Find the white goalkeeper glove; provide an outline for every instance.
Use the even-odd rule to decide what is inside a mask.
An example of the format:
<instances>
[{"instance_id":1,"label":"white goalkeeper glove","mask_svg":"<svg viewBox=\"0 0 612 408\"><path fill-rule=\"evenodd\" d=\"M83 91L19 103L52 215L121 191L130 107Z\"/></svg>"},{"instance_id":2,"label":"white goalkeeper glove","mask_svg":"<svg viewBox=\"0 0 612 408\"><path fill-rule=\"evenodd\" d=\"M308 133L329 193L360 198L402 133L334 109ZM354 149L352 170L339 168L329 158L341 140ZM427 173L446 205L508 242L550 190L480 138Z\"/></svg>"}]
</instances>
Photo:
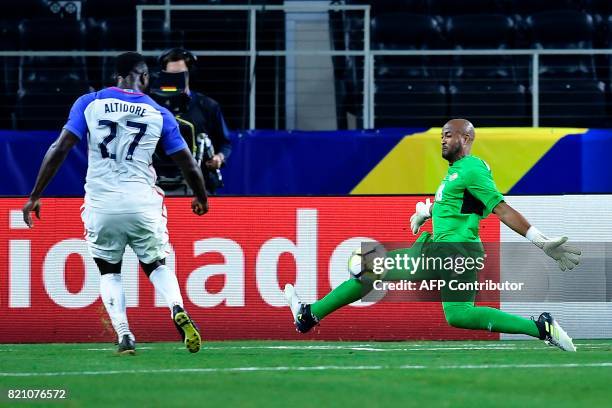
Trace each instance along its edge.
<instances>
[{"instance_id":1,"label":"white goalkeeper glove","mask_svg":"<svg viewBox=\"0 0 612 408\"><path fill-rule=\"evenodd\" d=\"M571 246L566 244L568 237L563 237L549 238L544 235L535 227L531 226L527 232L525 237L537 246L544 251L544 253L556 261L562 271L571 270L580 263L580 257L581 253L580 249Z\"/></svg>"},{"instance_id":2,"label":"white goalkeeper glove","mask_svg":"<svg viewBox=\"0 0 612 408\"><path fill-rule=\"evenodd\" d=\"M413 214L410 219L412 233L416 235L421 227L427 219L431 218L431 208L432 204L429 198L424 202L418 202L416 205L416 209L414 214Z\"/></svg>"}]
</instances>

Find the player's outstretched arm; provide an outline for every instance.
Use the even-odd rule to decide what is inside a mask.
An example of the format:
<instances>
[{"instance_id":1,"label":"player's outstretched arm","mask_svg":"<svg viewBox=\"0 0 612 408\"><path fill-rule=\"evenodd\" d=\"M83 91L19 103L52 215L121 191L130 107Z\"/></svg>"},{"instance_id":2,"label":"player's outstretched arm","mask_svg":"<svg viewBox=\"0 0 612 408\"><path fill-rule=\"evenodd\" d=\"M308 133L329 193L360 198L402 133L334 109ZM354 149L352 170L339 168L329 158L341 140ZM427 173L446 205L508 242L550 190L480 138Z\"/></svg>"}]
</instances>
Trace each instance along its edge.
<instances>
[{"instance_id":1,"label":"player's outstretched arm","mask_svg":"<svg viewBox=\"0 0 612 408\"><path fill-rule=\"evenodd\" d=\"M30 194L28 202L24 206L22 210L25 223L31 228L33 227L33 221L30 213L34 210L36 217L40 219L40 198L44 190L52 179L72 148L80 139L70 131L63 129L58 138L49 148L46 153L43 160L33 189Z\"/></svg>"},{"instance_id":2,"label":"player's outstretched arm","mask_svg":"<svg viewBox=\"0 0 612 408\"><path fill-rule=\"evenodd\" d=\"M193 212L198 215L202 215L208 212L208 199L205 187L204 179L200 168L197 164L190 151L186 148L169 155L181 170L189 186L193 191L195 196L192 205Z\"/></svg>"},{"instance_id":3,"label":"player's outstretched arm","mask_svg":"<svg viewBox=\"0 0 612 408\"><path fill-rule=\"evenodd\" d=\"M525 217L506 203L502 201L492 211L499 217L500 221L519 234L524 236L545 252L545 253L556 261L563 272L567 269L571 270L579 264L581 252L578 248L573 247L566 244L567 237L548 238L537 229L529 224Z\"/></svg>"}]
</instances>

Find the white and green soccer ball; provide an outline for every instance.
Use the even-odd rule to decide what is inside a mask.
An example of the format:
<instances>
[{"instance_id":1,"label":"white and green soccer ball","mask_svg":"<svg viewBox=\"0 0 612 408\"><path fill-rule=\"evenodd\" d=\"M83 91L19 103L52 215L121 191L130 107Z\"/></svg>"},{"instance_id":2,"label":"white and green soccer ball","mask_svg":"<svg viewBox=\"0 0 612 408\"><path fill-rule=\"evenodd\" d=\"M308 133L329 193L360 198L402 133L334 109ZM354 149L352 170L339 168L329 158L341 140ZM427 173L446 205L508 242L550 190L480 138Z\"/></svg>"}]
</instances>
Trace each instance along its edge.
<instances>
[{"instance_id":1,"label":"white and green soccer ball","mask_svg":"<svg viewBox=\"0 0 612 408\"><path fill-rule=\"evenodd\" d=\"M352 252L348 260L348 270L351 275L356 278L361 277L364 273L373 272L379 275L384 273L384 270L376 271L373 266L377 264L378 258L386 259L386 250L384 246L379 244L374 244L372 245L367 245L364 252L361 246Z\"/></svg>"},{"instance_id":2,"label":"white and green soccer ball","mask_svg":"<svg viewBox=\"0 0 612 408\"><path fill-rule=\"evenodd\" d=\"M355 277L359 277L364 271L364 266L362 252L362 248L357 248L359 249L354 250L349 257L348 262L348 270L351 275Z\"/></svg>"}]
</instances>

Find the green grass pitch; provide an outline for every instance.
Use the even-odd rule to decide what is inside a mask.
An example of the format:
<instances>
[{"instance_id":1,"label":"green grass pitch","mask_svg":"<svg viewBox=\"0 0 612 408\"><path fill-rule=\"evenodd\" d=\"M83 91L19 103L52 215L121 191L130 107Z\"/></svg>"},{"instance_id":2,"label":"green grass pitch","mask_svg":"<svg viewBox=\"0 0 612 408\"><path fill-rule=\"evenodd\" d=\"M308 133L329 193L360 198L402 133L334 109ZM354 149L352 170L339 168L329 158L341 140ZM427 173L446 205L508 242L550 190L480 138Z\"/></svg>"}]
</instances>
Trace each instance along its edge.
<instances>
[{"instance_id":1,"label":"green grass pitch","mask_svg":"<svg viewBox=\"0 0 612 408\"><path fill-rule=\"evenodd\" d=\"M483 407L516 406L589 407L610 406L612 377L612 340L583 340L577 341L578 353L566 353L537 341L462 342L313 342L245 341L207 342L200 353L191 355L178 343L158 343L138 344L137 356L116 356L111 344L88 344L0 345L0 406L141 407L324 407L332 405L363 407ZM66 389L66 400L8 400L8 389Z\"/></svg>"}]
</instances>

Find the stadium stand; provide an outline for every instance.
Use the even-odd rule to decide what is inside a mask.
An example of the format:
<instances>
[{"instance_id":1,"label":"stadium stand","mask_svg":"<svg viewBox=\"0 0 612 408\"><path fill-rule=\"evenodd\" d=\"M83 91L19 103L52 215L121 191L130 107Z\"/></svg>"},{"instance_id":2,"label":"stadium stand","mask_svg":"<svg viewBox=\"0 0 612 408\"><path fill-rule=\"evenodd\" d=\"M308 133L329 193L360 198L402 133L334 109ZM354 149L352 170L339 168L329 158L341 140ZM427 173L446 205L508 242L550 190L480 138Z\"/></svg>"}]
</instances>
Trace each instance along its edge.
<instances>
[{"instance_id":1,"label":"stadium stand","mask_svg":"<svg viewBox=\"0 0 612 408\"><path fill-rule=\"evenodd\" d=\"M573 124L573 126L603 126L606 122L604 83L597 78L594 57L590 55L555 55L541 57L539 74L540 78L541 123L559 126ZM592 16L582 11L566 10L536 13L526 19L534 48L567 48L584 49L593 48L594 44L595 25ZM558 29L564 27L563 31Z\"/></svg>"},{"instance_id":2,"label":"stadium stand","mask_svg":"<svg viewBox=\"0 0 612 408\"><path fill-rule=\"evenodd\" d=\"M377 107L377 127L397 127L410 125L419 126L429 126L434 124L438 117L446 115L446 88L441 79L431 58L420 56L413 57L381 56L375 60L375 70L376 84L375 103ZM440 27L436 19L431 16L402 13L383 14L375 17L372 24L372 35L375 40L375 48L383 50L420 50L438 48L442 40ZM398 36L397 32L404 32L403 36ZM411 25L406 25L406 21L410 21Z\"/></svg>"},{"instance_id":3,"label":"stadium stand","mask_svg":"<svg viewBox=\"0 0 612 408\"><path fill-rule=\"evenodd\" d=\"M450 72L450 116L470 117L482 126L492 126L503 118L506 125L521 126L529 124L530 119L528 115L525 90L526 73L522 73L517 78L515 57L499 55L493 56L454 56ZM480 14L478 15L461 15L448 17L446 21L446 34L454 49L496 49L500 50L512 48L516 30L513 19L508 16L496 14ZM478 30L473 29L477 26Z\"/></svg>"},{"instance_id":4,"label":"stadium stand","mask_svg":"<svg viewBox=\"0 0 612 408\"><path fill-rule=\"evenodd\" d=\"M604 0L473 0L467 3L448 0L347 0L330 2L337 4L371 5L371 49L379 50L575 49L612 47L612 2ZM376 56L374 63L375 126L429 126L440 123L447 115L467 115L479 125L529 125L531 121L532 80L530 56L385 56ZM82 0L77 13L67 7L58 7L45 0L22 0L5 9L0 19L0 45L3 50L78 50L103 51L132 49L136 46L135 13L128 12L139 4L164 4L164 0ZM0 128L47 128L62 121L67 107L76 94L110 85L111 58L0 57ZM544 55L539 58L539 80L541 125L566 124L604 126L612 109L612 57L608 55ZM189 12L173 12L169 26L164 20L164 12L149 13L143 22L145 49L161 50L171 46L182 46L195 50L245 50L249 47L247 13L207 12L204 18ZM251 86L248 57L217 56L207 59L193 78L193 86L216 97L223 106L231 127L242 128L248 126L248 93ZM285 90L285 57L259 57L256 62L258 127L273 128L283 122ZM363 110L363 57L359 56L332 57L338 128L348 128L347 114L354 116L359 124ZM359 13L329 12L332 50L359 50L363 45L363 16ZM284 12L265 11L257 15L257 48L261 50L285 50L285 19ZM173 0L172 4L246 5L242 0ZM283 0L256 0L247 4L283 5Z\"/></svg>"},{"instance_id":5,"label":"stadium stand","mask_svg":"<svg viewBox=\"0 0 612 408\"><path fill-rule=\"evenodd\" d=\"M89 90L89 85L84 57L21 57L18 71L19 79L15 115L17 129L51 129L60 127L65 120L66 108L79 96ZM61 20L51 17L22 20L19 26L20 44L22 50L85 50L86 25L80 21L69 19Z\"/></svg>"}]
</instances>

